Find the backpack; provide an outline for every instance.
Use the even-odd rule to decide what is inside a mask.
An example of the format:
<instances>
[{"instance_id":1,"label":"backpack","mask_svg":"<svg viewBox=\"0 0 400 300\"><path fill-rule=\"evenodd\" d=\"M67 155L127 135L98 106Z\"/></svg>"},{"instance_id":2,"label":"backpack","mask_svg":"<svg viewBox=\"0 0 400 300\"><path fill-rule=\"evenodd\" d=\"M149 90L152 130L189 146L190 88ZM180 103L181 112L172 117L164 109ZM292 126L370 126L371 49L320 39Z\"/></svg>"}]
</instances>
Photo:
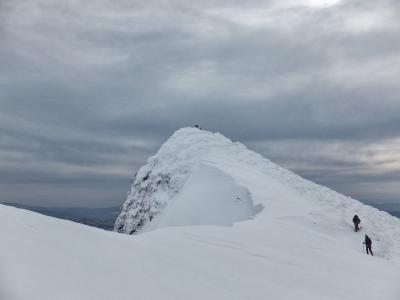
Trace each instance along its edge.
<instances>
[{"instance_id":1,"label":"backpack","mask_svg":"<svg viewBox=\"0 0 400 300\"><path fill-rule=\"evenodd\" d=\"M360 223L361 222L357 215L356 214L353 218L353 223Z\"/></svg>"}]
</instances>

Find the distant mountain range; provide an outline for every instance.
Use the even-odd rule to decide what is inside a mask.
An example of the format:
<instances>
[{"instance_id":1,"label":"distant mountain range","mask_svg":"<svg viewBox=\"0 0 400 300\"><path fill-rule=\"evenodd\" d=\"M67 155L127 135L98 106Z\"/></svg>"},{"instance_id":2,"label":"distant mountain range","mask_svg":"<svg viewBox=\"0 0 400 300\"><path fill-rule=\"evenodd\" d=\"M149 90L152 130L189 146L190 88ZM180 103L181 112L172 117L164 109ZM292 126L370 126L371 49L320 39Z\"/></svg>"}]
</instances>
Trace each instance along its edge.
<instances>
[{"instance_id":1,"label":"distant mountain range","mask_svg":"<svg viewBox=\"0 0 400 300\"><path fill-rule=\"evenodd\" d=\"M385 211L396 217L400 218L400 203L395 203L377 204L371 203L368 205L370 205L380 210Z\"/></svg>"},{"instance_id":2,"label":"distant mountain range","mask_svg":"<svg viewBox=\"0 0 400 300\"><path fill-rule=\"evenodd\" d=\"M80 207L44 207L27 205L12 203L3 203L3 204L36 212L49 216L72 221L106 230L113 230L115 222L120 212L120 207L118 206L102 208ZM385 211L396 217L400 218L400 204L395 203L379 204L370 203L368 204L380 210Z\"/></svg>"},{"instance_id":3,"label":"distant mountain range","mask_svg":"<svg viewBox=\"0 0 400 300\"><path fill-rule=\"evenodd\" d=\"M114 224L117 217L120 211L120 207L93 208L89 207L44 207L34 206L12 203L3 203L6 205L13 206L19 208L25 209L43 214L49 216L69 220L91 226L108 230L113 230Z\"/></svg>"}]
</instances>

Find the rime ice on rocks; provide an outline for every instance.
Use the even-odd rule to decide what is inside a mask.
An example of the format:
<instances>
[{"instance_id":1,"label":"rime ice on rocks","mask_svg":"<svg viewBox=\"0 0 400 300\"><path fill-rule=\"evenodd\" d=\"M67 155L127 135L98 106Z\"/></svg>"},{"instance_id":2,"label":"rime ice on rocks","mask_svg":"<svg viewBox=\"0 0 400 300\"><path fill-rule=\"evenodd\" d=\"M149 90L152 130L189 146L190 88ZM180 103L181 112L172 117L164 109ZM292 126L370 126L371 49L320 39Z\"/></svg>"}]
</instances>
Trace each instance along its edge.
<instances>
[{"instance_id":1,"label":"rime ice on rocks","mask_svg":"<svg viewBox=\"0 0 400 300\"><path fill-rule=\"evenodd\" d=\"M121 212L115 224L115 230L122 233L133 234L141 230L146 224L154 219L181 190L194 170L207 161L207 156L222 149L228 154L237 151L244 151L245 147L240 144L235 144L230 140L219 134L200 130L196 128L184 128L179 130L163 145L155 156L149 158L148 163L140 169L134 177L126 200L122 206Z\"/></svg>"}]
</instances>

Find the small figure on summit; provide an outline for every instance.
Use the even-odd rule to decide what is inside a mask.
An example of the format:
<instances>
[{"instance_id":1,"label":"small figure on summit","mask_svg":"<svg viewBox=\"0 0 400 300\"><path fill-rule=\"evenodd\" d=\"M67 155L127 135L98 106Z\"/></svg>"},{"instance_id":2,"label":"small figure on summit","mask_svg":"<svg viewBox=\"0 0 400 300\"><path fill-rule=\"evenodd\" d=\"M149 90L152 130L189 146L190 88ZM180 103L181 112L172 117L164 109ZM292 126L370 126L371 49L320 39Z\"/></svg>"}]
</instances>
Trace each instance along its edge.
<instances>
[{"instance_id":1,"label":"small figure on summit","mask_svg":"<svg viewBox=\"0 0 400 300\"><path fill-rule=\"evenodd\" d=\"M195 124L193 127L198 129L201 130L202 130L201 126L200 128L199 125Z\"/></svg>"},{"instance_id":2,"label":"small figure on summit","mask_svg":"<svg viewBox=\"0 0 400 300\"><path fill-rule=\"evenodd\" d=\"M358 232L359 230L359 225L361 222L361 221L357 215L355 215L354 214L353 221L355 228L355 232Z\"/></svg>"},{"instance_id":3,"label":"small figure on summit","mask_svg":"<svg viewBox=\"0 0 400 300\"><path fill-rule=\"evenodd\" d=\"M372 241L367 234L365 234L365 238L364 242L366 249L366 253L371 255L372 256L373 256L372 247Z\"/></svg>"}]
</instances>

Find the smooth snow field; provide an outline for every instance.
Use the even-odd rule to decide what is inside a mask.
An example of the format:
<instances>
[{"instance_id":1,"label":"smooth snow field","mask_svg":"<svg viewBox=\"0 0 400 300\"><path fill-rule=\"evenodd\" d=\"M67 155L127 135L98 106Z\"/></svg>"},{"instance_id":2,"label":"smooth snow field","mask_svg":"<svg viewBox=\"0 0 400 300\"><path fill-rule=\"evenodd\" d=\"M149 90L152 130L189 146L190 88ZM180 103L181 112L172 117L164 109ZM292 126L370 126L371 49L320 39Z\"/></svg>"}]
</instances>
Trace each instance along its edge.
<instances>
[{"instance_id":1,"label":"smooth snow field","mask_svg":"<svg viewBox=\"0 0 400 300\"><path fill-rule=\"evenodd\" d=\"M274 164L238 143L233 143L221 135L189 128L178 130L166 144L163 154L152 159L170 159L164 172L175 169L174 156L181 167L190 164L180 176L179 187L168 199L164 196L166 205L154 219L136 236L106 231L71 222L48 217L21 209L0 205L0 300L98 300L129 299L233 299L360 300L400 300L400 220L385 213L306 180ZM363 253L363 237L366 232L372 238L375 257ZM184 161L185 143L197 146L190 149L198 159ZM354 233L352 218L357 213L362 220L360 232ZM174 151L164 151L172 147Z\"/></svg>"}]
</instances>

